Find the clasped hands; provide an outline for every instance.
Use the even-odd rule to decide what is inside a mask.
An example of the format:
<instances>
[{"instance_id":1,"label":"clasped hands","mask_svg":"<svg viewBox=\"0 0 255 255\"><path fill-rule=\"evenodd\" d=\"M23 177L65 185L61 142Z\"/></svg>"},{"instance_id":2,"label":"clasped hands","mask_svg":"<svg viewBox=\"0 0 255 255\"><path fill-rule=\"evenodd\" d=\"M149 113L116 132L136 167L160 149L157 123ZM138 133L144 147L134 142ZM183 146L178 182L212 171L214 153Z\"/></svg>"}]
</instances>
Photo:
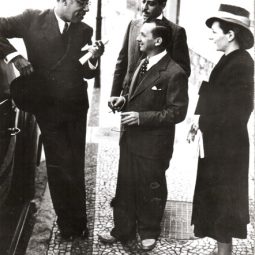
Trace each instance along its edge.
<instances>
[{"instance_id":1,"label":"clasped hands","mask_svg":"<svg viewBox=\"0 0 255 255\"><path fill-rule=\"evenodd\" d=\"M131 125L138 125L139 123L139 113L137 112L133 112L133 111L131 112L121 112L121 124L124 125L130 126ZM116 110L117 111L120 112L123 107L125 103L125 98L122 96L118 97L110 97L110 98L108 102L108 106L112 111L114 114Z\"/></svg>"}]
</instances>

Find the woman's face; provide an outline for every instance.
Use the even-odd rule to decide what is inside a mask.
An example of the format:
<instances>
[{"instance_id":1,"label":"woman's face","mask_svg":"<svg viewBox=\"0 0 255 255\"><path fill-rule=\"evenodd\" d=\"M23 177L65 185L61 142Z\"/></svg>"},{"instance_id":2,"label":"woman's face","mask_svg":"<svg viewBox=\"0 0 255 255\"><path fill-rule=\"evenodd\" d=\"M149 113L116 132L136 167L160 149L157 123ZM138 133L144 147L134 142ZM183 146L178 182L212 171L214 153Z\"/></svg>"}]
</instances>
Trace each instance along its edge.
<instances>
[{"instance_id":1,"label":"woman's face","mask_svg":"<svg viewBox=\"0 0 255 255\"><path fill-rule=\"evenodd\" d=\"M219 21L214 21L211 27L211 36L208 38L213 41L213 42L216 46L216 50L219 51L225 52L227 49L229 45L228 34L224 34L223 30L220 28L220 24Z\"/></svg>"}]
</instances>

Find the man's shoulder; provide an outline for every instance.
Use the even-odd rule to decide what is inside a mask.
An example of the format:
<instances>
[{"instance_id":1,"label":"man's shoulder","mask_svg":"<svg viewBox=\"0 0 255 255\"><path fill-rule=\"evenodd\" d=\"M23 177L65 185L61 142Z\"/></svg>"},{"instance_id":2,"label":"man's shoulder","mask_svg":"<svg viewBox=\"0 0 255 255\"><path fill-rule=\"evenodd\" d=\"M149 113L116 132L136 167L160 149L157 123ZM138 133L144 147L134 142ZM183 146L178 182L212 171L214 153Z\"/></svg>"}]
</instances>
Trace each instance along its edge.
<instances>
[{"instance_id":1,"label":"man's shoulder","mask_svg":"<svg viewBox=\"0 0 255 255\"><path fill-rule=\"evenodd\" d=\"M163 17L163 20L168 23L169 26L174 30L182 30L185 29L181 26L171 21L165 17Z\"/></svg>"},{"instance_id":2,"label":"man's shoulder","mask_svg":"<svg viewBox=\"0 0 255 255\"><path fill-rule=\"evenodd\" d=\"M132 19L129 24L132 26L138 26L143 24L143 20L141 19Z\"/></svg>"},{"instance_id":3,"label":"man's shoulder","mask_svg":"<svg viewBox=\"0 0 255 255\"><path fill-rule=\"evenodd\" d=\"M24 18L32 21L33 20L38 20L42 22L46 20L50 17L53 17L54 15L54 11L51 9L42 10L36 9L26 9L22 14Z\"/></svg>"},{"instance_id":4,"label":"man's shoulder","mask_svg":"<svg viewBox=\"0 0 255 255\"><path fill-rule=\"evenodd\" d=\"M171 77L172 75L173 74L177 74L187 76L183 68L174 60L173 59L169 54L169 52L165 57L168 62L167 67L168 72L167 72Z\"/></svg>"},{"instance_id":5,"label":"man's shoulder","mask_svg":"<svg viewBox=\"0 0 255 255\"><path fill-rule=\"evenodd\" d=\"M49 14L51 11L53 14L53 10L48 9L44 10L34 9L26 9L23 13L23 15L34 16L42 17Z\"/></svg>"},{"instance_id":6,"label":"man's shoulder","mask_svg":"<svg viewBox=\"0 0 255 255\"><path fill-rule=\"evenodd\" d=\"M80 22L76 24L78 25L76 26L78 26L83 30L87 32L90 31L88 32L93 32L93 28L91 26L84 22Z\"/></svg>"}]
</instances>

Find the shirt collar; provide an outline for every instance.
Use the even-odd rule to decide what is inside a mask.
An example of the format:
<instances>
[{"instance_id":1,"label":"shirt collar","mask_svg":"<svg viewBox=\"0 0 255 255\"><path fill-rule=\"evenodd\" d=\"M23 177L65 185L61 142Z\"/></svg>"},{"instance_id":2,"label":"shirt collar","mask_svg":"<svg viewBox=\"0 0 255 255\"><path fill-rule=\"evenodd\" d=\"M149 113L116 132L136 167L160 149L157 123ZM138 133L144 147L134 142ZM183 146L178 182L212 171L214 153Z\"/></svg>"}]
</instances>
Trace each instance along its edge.
<instances>
[{"instance_id":1,"label":"shirt collar","mask_svg":"<svg viewBox=\"0 0 255 255\"><path fill-rule=\"evenodd\" d=\"M66 22L61 19L57 14L54 8L54 13L56 17L58 24L59 29L61 34L62 34L64 29L65 23L67 23L69 28L71 22Z\"/></svg>"},{"instance_id":2,"label":"shirt collar","mask_svg":"<svg viewBox=\"0 0 255 255\"><path fill-rule=\"evenodd\" d=\"M161 13L156 19L162 20L163 18L163 13Z\"/></svg>"},{"instance_id":3,"label":"shirt collar","mask_svg":"<svg viewBox=\"0 0 255 255\"><path fill-rule=\"evenodd\" d=\"M167 53L167 52L165 49L162 53L161 51L160 53L149 58L149 62L147 66L147 70L151 68L151 67L159 62Z\"/></svg>"}]
</instances>

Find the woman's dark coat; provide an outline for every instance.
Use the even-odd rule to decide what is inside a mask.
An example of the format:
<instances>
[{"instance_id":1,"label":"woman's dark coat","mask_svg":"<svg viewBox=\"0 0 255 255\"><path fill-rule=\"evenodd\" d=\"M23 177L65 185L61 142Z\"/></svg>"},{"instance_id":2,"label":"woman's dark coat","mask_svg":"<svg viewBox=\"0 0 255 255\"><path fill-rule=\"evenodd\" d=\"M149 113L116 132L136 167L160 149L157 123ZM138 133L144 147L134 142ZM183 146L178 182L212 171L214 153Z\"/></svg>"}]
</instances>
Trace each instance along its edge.
<instances>
[{"instance_id":1,"label":"woman's dark coat","mask_svg":"<svg viewBox=\"0 0 255 255\"><path fill-rule=\"evenodd\" d=\"M196 186L194 196L192 222L195 226L195 234L200 237L209 236L221 242L229 242L231 237L246 238L247 233L246 226L249 222L248 199L248 180L249 158L249 143L247 127L247 123L253 108L254 64L253 60L247 52L243 50L237 50L225 56L223 56L213 70L210 76L209 82L203 82L200 89L199 94L200 95L196 110L196 114L200 114L199 126L203 136L205 154L205 158L199 160Z\"/></svg>"}]
</instances>

